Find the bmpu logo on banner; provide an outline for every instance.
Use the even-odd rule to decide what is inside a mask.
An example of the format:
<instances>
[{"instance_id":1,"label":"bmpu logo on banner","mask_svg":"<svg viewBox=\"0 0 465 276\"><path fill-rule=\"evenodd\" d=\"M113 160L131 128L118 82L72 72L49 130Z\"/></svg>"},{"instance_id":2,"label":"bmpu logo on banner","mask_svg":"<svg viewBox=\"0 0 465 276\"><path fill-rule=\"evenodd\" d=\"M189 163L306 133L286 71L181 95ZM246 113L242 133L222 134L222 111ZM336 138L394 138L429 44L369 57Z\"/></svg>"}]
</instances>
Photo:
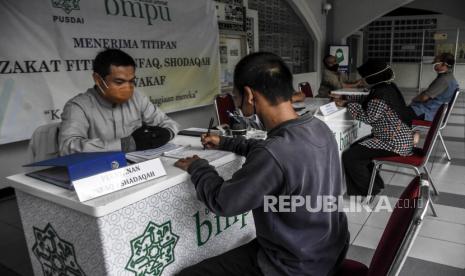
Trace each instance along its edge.
<instances>
[{"instance_id":1,"label":"bmpu logo on banner","mask_svg":"<svg viewBox=\"0 0 465 276\"><path fill-rule=\"evenodd\" d=\"M54 8L59 8L63 9L68 15L72 10L80 10L79 3L80 0L52 0L52 4Z\"/></svg>"}]
</instances>

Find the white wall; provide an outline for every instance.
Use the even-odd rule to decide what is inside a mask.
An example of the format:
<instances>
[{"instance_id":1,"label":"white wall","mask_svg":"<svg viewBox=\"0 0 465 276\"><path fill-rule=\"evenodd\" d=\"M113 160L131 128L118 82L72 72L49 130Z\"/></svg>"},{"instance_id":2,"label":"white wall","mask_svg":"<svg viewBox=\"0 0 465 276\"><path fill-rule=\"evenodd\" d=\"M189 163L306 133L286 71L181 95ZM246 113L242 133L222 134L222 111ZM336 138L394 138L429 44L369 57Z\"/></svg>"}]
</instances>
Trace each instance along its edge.
<instances>
[{"instance_id":1,"label":"white wall","mask_svg":"<svg viewBox=\"0 0 465 276\"><path fill-rule=\"evenodd\" d=\"M314 54L315 62L314 66L315 72L321 72L321 61L322 57L326 54L326 32L327 28L326 23L327 18L321 11L323 3L327 1L324 0L286 0L294 10L301 20L306 26L313 37L314 41ZM321 77L321 74L315 74L316 78L311 83L313 89L313 85L319 85Z\"/></svg>"},{"instance_id":2,"label":"white wall","mask_svg":"<svg viewBox=\"0 0 465 276\"><path fill-rule=\"evenodd\" d=\"M394 63L393 62L392 67L395 73L395 80L396 84L400 87L404 87L411 88L417 87L418 83L419 71L419 64L409 63Z\"/></svg>"},{"instance_id":3,"label":"white wall","mask_svg":"<svg viewBox=\"0 0 465 276\"><path fill-rule=\"evenodd\" d=\"M329 12L332 13L331 19L331 42L336 44L341 43L345 43L345 39L350 35L354 33L366 25L383 15L397 8L412 2L414 0L350 0L352 1L344 0L333 0L333 9Z\"/></svg>"},{"instance_id":4,"label":"white wall","mask_svg":"<svg viewBox=\"0 0 465 276\"><path fill-rule=\"evenodd\" d=\"M442 1L434 0L416 0L406 6L410 8L415 8L429 10L455 17L462 20L465 20L465 13L463 12L465 8L465 1L461 0L440 0Z\"/></svg>"},{"instance_id":5,"label":"white wall","mask_svg":"<svg viewBox=\"0 0 465 276\"><path fill-rule=\"evenodd\" d=\"M393 63L392 66L396 74L396 82L399 87L413 88L417 88L418 84L420 67L420 63ZM437 29L442 31L447 30L448 35L448 39L440 42L444 43L455 44L456 40L456 29L460 27L459 44L460 44L465 42L465 21L445 15L434 15L438 20ZM433 70L432 64L424 63L421 76L420 90L424 89L433 81L437 74ZM465 64L456 64L454 75L459 83L460 87L465 88ZM410 16L404 18L422 18L425 16ZM403 17L394 17L400 19ZM419 7L421 6L415 5Z\"/></svg>"},{"instance_id":6,"label":"white wall","mask_svg":"<svg viewBox=\"0 0 465 276\"><path fill-rule=\"evenodd\" d=\"M418 84L420 65L411 63L393 63L392 67L396 75L395 83L400 87L409 88L417 88ZM432 64L423 64L422 76L420 90L427 88L437 75L433 70ZM465 64L456 64L454 75L458 82L461 88L465 88Z\"/></svg>"}]
</instances>

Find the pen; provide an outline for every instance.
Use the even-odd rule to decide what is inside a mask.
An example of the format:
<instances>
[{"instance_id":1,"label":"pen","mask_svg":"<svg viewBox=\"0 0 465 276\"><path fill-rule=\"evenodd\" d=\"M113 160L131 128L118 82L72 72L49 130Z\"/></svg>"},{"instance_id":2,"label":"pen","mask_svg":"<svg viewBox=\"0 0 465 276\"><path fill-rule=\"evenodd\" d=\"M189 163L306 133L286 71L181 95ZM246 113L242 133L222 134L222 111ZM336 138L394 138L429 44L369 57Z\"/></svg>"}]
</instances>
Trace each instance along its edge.
<instances>
[{"instance_id":1,"label":"pen","mask_svg":"<svg viewBox=\"0 0 465 276\"><path fill-rule=\"evenodd\" d=\"M212 116L209 123L209 125L206 136L207 138L210 134L210 132L213 126L214 119ZM204 145L204 151L206 148L204 143Z\"/></svg>"}]
</instances>

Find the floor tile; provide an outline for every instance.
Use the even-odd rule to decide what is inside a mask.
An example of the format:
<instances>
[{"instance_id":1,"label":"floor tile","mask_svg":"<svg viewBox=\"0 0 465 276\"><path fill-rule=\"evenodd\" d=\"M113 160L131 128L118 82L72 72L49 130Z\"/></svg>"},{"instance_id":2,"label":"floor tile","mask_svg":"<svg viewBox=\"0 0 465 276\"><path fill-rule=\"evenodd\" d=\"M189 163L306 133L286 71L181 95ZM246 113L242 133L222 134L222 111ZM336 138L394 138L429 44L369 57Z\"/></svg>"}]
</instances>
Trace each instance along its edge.
<instances>
[{"instance_id":1,"label":"floor tile","mask_svg":"<svg viewBox=\"0 0 465 276\"><path fill-rule=\"evenodd\" d=\"M33 275L33 271L31 263L28 256L27 257L28 262L21 264L18 266L12 268L12 270L19 274L24 276Z\"/></svg>"},{"instance_id":2,"label":"floor tile","mask_svg":"<svg viewBox=\"0 0 465 276\"><path fill-rule=\"evenodd\" d=\"M465 271L461 269L432 262L430 262L416 258L408 257L405 262L399 274L401 276L435 276L439 275L452 276L465 276ZM351 245L348 251L346 258L358 261L368 266L370 263L375 250L353 245Z\"/></svg>"},{"instance_id":3,"label":"floor tile","mask_svg":"<svg viewBox=\"0 0 465 276\"><path fill-rule=\"evenodd\" d=\"M436 263L434 263L415 258L409 257L404 264L400 273L398 274L401 276L436 276L440 275L449 276L464 276L465 272L461 269L457 268Z\"/></svg>"},{"instance_id":4,"label":"floor tile","mask_svg":"<svg viewBox=\"0 0 465 276\"><path fill-rule=\"evenodd\" d=\"M408 168L404 167L398 167L398 170L395 172L397 173L405 175L415 176L416 175L413 169Z\"/></svg>"},{"instance_id":5,"label":"floor tile","mask_svg":"<svg viewBox=\"0 0 465 276\"><path fill-rule=\"evenodd\" d=\"M350 243L352 244L357 236L363 225L359 224L352 223L348 223L348 225L350 236Z\"/></svg>"},{"instance_id":6,"label":"floor tile","mask_svg":"<svg viewBox=\"0 0 465 276\"><path fill-rule=\"evenodd\" d=\"M22 226L16 199L12 197L12 199L0 202L0 222L6 223L19 229L22 229Z\"/></svg>"},{"instance_id":7,"label":"floor tile","mask_svg":"<svg viewBox=\"0 0 465 276\"><path fill-rule=\"evenodd\" d=\"M434 166L431 172L432 177L435 182L436 187L439 191L443 191L445 192L458 194L465 195L465 180L464 173L465 167L446 164L440 164Z\"/></svg>"},{"instance_id":8,"label":"floor tile","mask_svg":"<svg viewBox=\"0 0 465 276\"><path fill-rule=\"evenodd\" d=\"M1 245L0 256L0 263L9 268L12 269L21 265L25 263L29 262L28 251L25 239L23 238L21 239L13 239L8 242Z\"/></svg>"},{"instance_id":9,"label":"floor tile","mask_svg":"<svg viewBox=\"0 0 465 276\"><path fill-rule=\"evenodd\" d=\"M16 276L25 275L23 276L29 275L33 275L31 274L18 274L12 270L8 268L3 266L0 263L0 275L5 276Z\"/></svg>"},{"instance_id":10,"label":"floor tile","mask_svg":"<svg viewBox=\"0 0 465 276\"><path fill-rule=\"evenodd\" d=\"M429 217L426 217L421 228L419 235L423 237L428 237L432 238L461 244L465 245L465 225L456 223L437 220L435 220Z\"/></svg>"},{"instance_id":11,"label":"floor tile","mask_svg":"<svg viewBox=\"0 0 465 276\"><path fill-rule=\"evenodd\" d=\"M0 252L2 247L2 246L6 244L11 242L11 240L25 239L24 238L23 231L18 229L15 227L11 225L4 223L0 223Z\"/></svg>"},{"instance_id":12,"label":"floor tile","mask_svg":"<svg viewBox=\"0 0 465 276\"><path fill-rule=\"evenodd\" d=\"M379 211L373 211L369 217L365 224L365 226L369 226L381 229L384 229L392 213L392 211L384 210L386 209L382 209ZM397 198L388 198L389 203L392 208L394 208L397 202ZM382 203L385 204L386 202Z\"/></svg>"},{"instance_id":13,"label":"floor tile","mask_svg":"<svg viewBox=\"0 0 465 276\"><path fill-rule=\"evenodd\" d=\"M465 245L434 239L418 236L414 243L409 255L409 256L432 262L443 264L449 266L456 267L461 269L465 269Z\"/></svg>"},{"instance_id":14,"label":"floor tile","mask_svg":"<svg viewBox=\"0 0 465 276\"><path fill-rule=\"evenodd\" d=\"M452 126L447 126L443 131L442 129L442 134L443 136L456 137L463 138L465 133L464 127Z\"/></svg>"},{"instance_id":15,"label":"floor tile","mask_svg":"<svg viewBox=\"0 0 465 276\"><path fill-rule=\"evenodd\" d=\"M385 183L389 183L394 175L396 173L394 172L383 170L384 171L380 171L380 175L382 178L384 182Z\"/></svg>"},{"instance_id":16,"label":"floor tile","mask_svg":"<svg viewBox=\"0 0 465 276\"><path fill-rule=\"evenodd\" d=\"M364 226L359 233L359 234L356 238L353 244L358 246L367 247L365 248L375 249L377 246L382 235L383 231L383 229L373 227L369 226Z\"/></svg>"},{"instance_id":17,"label":"floor tile","mask_svg":"<svg viewBox=\"0 0 465 276\"><path fill-rule=\"evenodd\" d=\"M458 106L456 104L452 110L452 114L465 114L465 108L464 110L463 106Z\"/></svg>"},{"instance_id":18,"label":"floor tile","mask_svg":"<svg viewBox=\"0 0 465 276\"><path fill-rule=\"evenodd\" d=\"M464 117L460 115L454 115L452 113L448 120L448 123L464 123Z\"/></svg>"},{"instance_id":19,"label":"floor tile","mask_svg":"<svg viewBox=\"0 0 465 276\"><path fill-rule=\"evenodd\" d=\"M349 223L351 223L361 225L365 224L366 221L370 215L370 212L368 211L364 208L362 206L359 202L353 203L354 206L350 206L351 203L346 199L344 199L344 208L355 208L355 212L346 212L346 215Z\"/></svg>"},{"instance_id":20,"label":"floor tile","mask_svg":"<svg viewBox=\"0 0 465 276\"><path fill-rule=\"evenodd\" d=\"M445 143L447 148L450 153L455 153L453 152L461 153L459 154L465 153L465 140L464 142L448 141L446 139ZM439 140L435 146L437 147L439 146L438 150L443 151L442 144L441 146Z\"/></svg>"},{"instance_id":21,"label":"floor tile","mask_svg":"<svg viewBox=\"0 0 465 276\"><path fill-rule=\"evenodd\" d=\"M408 256L432 262L443 264L449 266L456 267L461 269L465 268L465 245L421 236L418 235ZM383 229L376 228L369 226L364 226L357 237L353 244L357 246L360 246L372 249L376 248L383 233Z\"/></svg>"},{"instance_id":22,"label":"floor tile","mask_svg":"<svg viewBox=\"0 0 465 276\"><path fill-rule=\"evenodd\" d=\"M441 204L441 194L435 202L440 203L434 205L438 214L438 217L433 219L435 219L440 220L448 222L453 222L463 224L465 225L465 209L461 208L453 207ZM463 202L460 203L463 205Z\"/></svg>"},{"instance_id":23,"label":"floor tile","mask_svg":"<svg viewBox=\"0 0 465 276\"><path fill-rule=\"evenodd\" d=\"M368 266L369 266L370 263L375 250L359 246L351 245L347 253L346 258L360 262Z\"/></svg>"},{"instance_id":24,"label":"floor tile","mask_svg":"<svg viewBox=\"0 0 465 276\"><path fill-rule=\"evenodd\" d=\"M405 187L414 179L415 175L413 174L410 175L406 174L401 174L397 173L397 175L396 173L388 184L393 185Z\"/></svg>"}]
</instances>

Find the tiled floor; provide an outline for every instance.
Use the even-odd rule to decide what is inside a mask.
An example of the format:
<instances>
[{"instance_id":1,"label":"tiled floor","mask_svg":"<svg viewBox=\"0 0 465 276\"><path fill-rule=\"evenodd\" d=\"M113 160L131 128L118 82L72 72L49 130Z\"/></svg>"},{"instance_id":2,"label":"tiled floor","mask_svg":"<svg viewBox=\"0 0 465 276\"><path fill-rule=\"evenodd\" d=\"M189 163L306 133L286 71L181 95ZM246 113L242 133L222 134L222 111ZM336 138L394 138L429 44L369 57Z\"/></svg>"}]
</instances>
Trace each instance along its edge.
<instances>
[{"instance_id":1,"label":"tiled floor","mask_svg":"<svg viewBox=\"0 0 465 276\"><path fill-rule=\"evenodd\" d=\"M443 134L446 144L453 159L449 163L445 158L444 150L440 144L436 144L430 167L435 183L441 194L434 199L438 217L427 217L400 275L424 275L465 276L465 137L465 95L461 95L451 115L450 124ZM0 275L4 276L13 275L32 275L30 263L14 196L0 198ZM348 253L348 257L362 262L368 265L390 215L387 211L370 213L366 211L355 213L348 213L349 225L349 230L351 234L351 246ZM387 186L382 194L387 195L393 205L403 189L411 180L414 173L410 170L386 166L381 174ZM415 94L411 92L405 95L407 101Z\"/></svg>"}]
</instances>

